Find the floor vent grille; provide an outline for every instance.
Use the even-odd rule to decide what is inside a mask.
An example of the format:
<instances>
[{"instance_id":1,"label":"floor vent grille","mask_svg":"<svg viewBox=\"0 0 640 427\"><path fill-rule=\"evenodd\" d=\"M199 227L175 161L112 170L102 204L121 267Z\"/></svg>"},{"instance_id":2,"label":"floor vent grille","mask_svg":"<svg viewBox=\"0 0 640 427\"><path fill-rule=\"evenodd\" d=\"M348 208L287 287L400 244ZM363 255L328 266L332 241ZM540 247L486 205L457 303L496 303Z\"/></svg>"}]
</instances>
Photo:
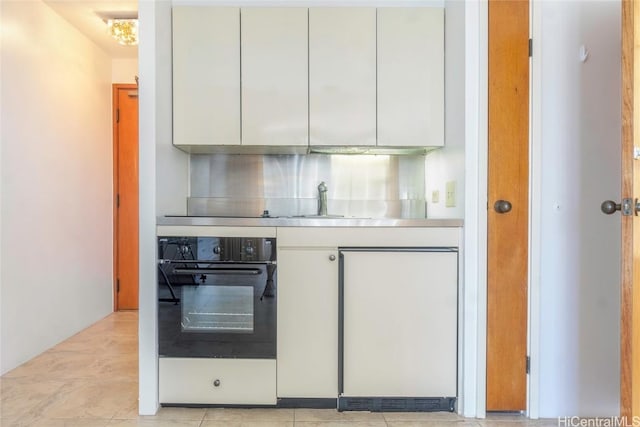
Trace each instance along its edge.
<instances>
[{"instance_id":1,"label":"floor vent grille","mask_svg":"<svg viewBox=\"0 0 640 427\"><path fill-rule=\"evenodd\" d=\"M338 400L338 411L361 411L384 412L424 412L447 411L451 412L455 411L456 397L433 398L425 397L340 397Z\"/></svg>"}]
</instances>

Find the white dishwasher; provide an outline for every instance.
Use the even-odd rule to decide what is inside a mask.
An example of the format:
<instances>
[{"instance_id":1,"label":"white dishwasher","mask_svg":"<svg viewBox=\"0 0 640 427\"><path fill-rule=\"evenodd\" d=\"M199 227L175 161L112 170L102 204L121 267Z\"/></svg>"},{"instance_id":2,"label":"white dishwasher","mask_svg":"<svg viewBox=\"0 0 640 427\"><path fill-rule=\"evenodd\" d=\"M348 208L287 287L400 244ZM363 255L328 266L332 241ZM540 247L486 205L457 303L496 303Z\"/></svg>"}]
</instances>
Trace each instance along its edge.
<instances>
[{"instance_id":1,"label":"white dishwasher","mask_svg":"<svg viewBox=\"0 0 640 427\"><path fill-rule=\"evenodd\" d=\"M457 392L457 313L458 255L457 248L340 248L339 353L339 410L402 411L454 411Z\"/></svg>"}]
</instances>

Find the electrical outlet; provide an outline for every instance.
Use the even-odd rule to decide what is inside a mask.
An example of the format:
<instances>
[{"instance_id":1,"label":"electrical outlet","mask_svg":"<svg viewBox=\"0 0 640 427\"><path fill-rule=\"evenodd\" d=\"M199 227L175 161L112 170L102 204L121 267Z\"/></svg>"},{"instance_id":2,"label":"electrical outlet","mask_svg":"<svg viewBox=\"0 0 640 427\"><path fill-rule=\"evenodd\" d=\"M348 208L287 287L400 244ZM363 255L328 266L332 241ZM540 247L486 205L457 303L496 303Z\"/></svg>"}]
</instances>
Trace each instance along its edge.
<instances>
[{"instance_id":1,"label":"electrical outlet","mask_svg":"<svg viewBox=\"0 0 640 427\"><path fill-rule=\"evenodd\" d=\"M455 207L456 205L456 182L454 181L450 181L446 183L446 199L445 206L448 207Z\"/></svg>"},{"instance_id":2,"label":"electrical outlet","mask_svg":"<svg viewBox=\"0 0 640 427\"><path fill-rule=\"evenodd\" d=\"M432 193L432 203L438 203L439 201L439 192L438 190L434 190Z\"/></svg>"}]
</instances>

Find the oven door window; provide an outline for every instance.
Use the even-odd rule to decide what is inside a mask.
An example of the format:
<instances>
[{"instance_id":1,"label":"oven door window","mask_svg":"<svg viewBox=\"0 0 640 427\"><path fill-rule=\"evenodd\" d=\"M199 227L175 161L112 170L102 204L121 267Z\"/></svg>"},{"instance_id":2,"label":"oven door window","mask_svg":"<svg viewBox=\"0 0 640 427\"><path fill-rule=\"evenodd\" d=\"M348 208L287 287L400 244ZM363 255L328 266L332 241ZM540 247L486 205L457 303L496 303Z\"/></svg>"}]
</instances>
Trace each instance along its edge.
<instances>
[{"instance_id":1,"label":"oven door window","mask_svg":"<svg viewBox=\"0 0 640 427\"><path fill-rule=\"evenodd\" d=\"M250 286L216 286L202 285L198 286L183 287L182 296L182 316L181 323L183 332L247 334L254 332L254 288Z\"/></svg>"}]
</instances>

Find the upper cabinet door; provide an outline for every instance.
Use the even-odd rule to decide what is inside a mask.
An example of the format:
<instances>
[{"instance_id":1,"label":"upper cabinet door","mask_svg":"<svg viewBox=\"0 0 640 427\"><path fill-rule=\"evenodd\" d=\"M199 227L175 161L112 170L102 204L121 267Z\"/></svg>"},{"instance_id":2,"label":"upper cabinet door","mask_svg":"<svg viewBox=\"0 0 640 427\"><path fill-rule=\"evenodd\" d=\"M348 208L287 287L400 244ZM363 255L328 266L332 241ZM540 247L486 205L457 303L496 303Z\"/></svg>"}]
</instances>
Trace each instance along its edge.
<instances>
[{"instance_id":1,"label":"upper cabinet door","mask_svg":"<svg viewBox=\"0 0 640 427\"><path fill-rule=\"evenodd\" d=\"M310 145L376 145L376 8L344 8L309 8L309 107Z\"/></svg>"},{"instance_id":2,"label":"upper cabinet door","mask_svg":"<svg viewBox=\"0 0 640 427\"><path fill-rule=\"evenodd\" d=\"M379 8L377 12L377 56L378 146L444 146L444 16L442 8Z\"/></svg>"},{"instance_id":3,"label":"upper cabinet door","mask_svg":"<svg viewBox=\"0 0 640 427\"><path fill-rule=\"evenodd\" d=\"M308 10L304 8L243 8L241 12L242 100L242 145L308 145Z\"/></svg>"},{"instance_id":4,"label":"upper cabinet door","mask_svg":"<svg viewBox=\"0 0 640 427\"><path fill-rule=\"evenodd\" d=\"M173 107L174 145L215 145L240 144L240 8L183 6L173 8Z\"/></svg>"}]
</instances>

